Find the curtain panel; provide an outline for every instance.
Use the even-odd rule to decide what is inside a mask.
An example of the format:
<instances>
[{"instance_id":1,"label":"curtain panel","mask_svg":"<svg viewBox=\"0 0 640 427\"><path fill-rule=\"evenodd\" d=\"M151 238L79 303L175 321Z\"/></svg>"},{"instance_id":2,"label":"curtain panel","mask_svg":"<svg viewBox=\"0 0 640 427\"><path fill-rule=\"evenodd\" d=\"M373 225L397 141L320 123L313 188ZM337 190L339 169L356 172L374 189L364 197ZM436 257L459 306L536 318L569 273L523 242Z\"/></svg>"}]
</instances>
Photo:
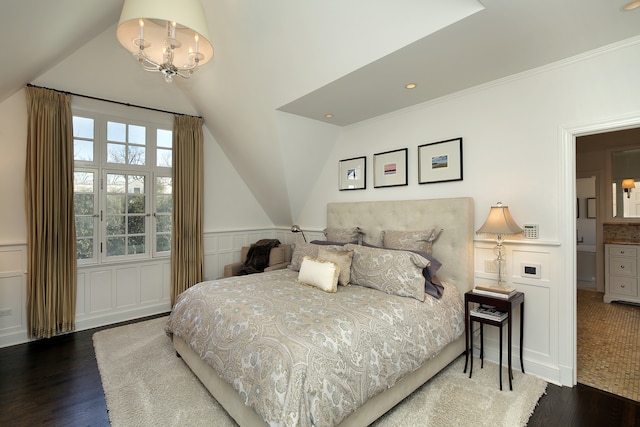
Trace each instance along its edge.
<instances>
[{"instance_id":1,"label":"curtain panel","mask_svg":"<svg viewBox=\"0 0 640 427\"><path fill-rule=\"evenodd\" d=\"M77 287L76 243L73 194L73 179L74 157L71 100L70 95L43 88L26 87L28 116L25 191L28 257L27 276L27 325L29 338L46 338L75 329L76 294Z\"/></svg>"},{"instance_id":2,"label":"curtain panel","mask_svg":"<svg viewBox=\"0 0 640 427\"><path fill-rule=\"evenodd\" d=\"M173 306L179 294L203 279L204 250L203 243L203 134L202 127L203 121L200 117L184 116L175 116L173 131L173 162L172 169L173 203L172 235L171 250L171 305Z\"/></svg>"}]
</instances>

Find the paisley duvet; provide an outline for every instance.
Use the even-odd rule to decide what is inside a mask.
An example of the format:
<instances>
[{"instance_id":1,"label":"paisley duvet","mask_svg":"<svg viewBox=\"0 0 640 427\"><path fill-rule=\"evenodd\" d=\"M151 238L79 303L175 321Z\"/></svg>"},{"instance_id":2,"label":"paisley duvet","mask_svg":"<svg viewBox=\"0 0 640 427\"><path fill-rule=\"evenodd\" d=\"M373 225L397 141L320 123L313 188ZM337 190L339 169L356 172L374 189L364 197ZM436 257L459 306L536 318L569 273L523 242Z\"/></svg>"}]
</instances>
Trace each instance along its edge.
<instances>
[{"instance_id":1,"label":"paisley duvet","mask_svg":"<svg viewBox=\"0 0 640 427\"><path fill-rule=\"evenodd\" d=\"M464 331L464 310L461 296L455 287L445 283L443 298L437 299L427 296L424 302L411 298L389 295L378 290L354 285L338 287L338 292L330 293L298 283L296 270L283 269L270 272L205 282L192 287L180 295L166 325L166 332L180 337L227 382L235 388L245 403L272 426L334 426L373 396L389 388L437 354L442 348L462 335Z\"/></svg>"}]
</instances>

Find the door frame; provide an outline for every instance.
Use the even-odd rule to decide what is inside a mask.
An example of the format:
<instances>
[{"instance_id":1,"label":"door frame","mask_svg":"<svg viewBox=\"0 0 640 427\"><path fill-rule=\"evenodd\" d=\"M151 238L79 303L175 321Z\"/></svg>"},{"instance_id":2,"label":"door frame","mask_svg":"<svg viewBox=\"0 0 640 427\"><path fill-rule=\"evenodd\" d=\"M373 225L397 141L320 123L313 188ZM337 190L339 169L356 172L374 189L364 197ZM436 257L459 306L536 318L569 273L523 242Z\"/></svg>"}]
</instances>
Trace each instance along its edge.
<instances>
[{"instance_id":1,"label":"door frame","mask_svg":"<svg viewBox=\"0 0 640 427\"><path fill-rule=\"evenodd\" d=\"M560 381L562 385L575 386L577 382L577 285L576 263L577 251L576 216L576 137L640 127L640 113L626 115L601 120L561 126L559 150L560 165L559 220L559 236L561 244L561 259L566 260L560 267L559 300L561 311L559 315L560 326L559 331L559 357ZM562 287L562 283L570 285Z\"/></svg>"}]
</instances>

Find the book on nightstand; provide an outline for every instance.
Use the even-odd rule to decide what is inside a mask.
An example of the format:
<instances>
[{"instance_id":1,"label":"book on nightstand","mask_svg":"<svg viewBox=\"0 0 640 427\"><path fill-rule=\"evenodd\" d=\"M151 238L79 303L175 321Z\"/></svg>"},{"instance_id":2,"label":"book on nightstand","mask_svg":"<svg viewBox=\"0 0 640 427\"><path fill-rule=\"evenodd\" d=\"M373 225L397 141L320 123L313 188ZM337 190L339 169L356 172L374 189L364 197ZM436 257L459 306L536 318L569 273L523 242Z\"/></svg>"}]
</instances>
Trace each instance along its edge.
<instances>
[{"instance_id":1,"label":"book on nightstand","mask_svg":"<svg viewBox=\"0 0 640 427\"><path fill-rule=\"evenodd\" d=\"M507 318L507 312L497 309L493 307L477 307L470 311L470 315L473 317L478 317L497 321L501 321Z\"/></svg>"},{"instance_id":2,"label":"book on nightstand","mask_svg":"<svg viewBox=\"0 0 640 427\"><path fill-rule=\"evenodd\" d=\"M486 285L475 285L473 292L479 294L500 298L507 299L514 295L516 293L516 289L512 287L507 287L505 288L496 286Z\"/></svg>"}]
</instances>

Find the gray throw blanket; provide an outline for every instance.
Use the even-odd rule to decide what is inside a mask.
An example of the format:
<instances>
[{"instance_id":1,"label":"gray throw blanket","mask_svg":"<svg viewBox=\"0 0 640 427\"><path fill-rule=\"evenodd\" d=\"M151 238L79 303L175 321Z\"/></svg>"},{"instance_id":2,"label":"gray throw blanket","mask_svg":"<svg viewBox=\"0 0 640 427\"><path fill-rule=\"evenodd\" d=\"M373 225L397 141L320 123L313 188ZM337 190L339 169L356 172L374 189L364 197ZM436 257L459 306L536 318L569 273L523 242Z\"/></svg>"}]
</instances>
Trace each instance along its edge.
<instances>
[{"instance_id":1,"label":"gray throw blanket","mask_svg":"<svg viewBox=\"0 0 640 427\"><path fill-rule=\"evenodd\" d=\"M270 253L271 249L279 245L280 241L276 239L261 239L250 246L243 268L239 273L239 275L244 275L262 272L268 266Z\"/></svg>"}]
</instances>

